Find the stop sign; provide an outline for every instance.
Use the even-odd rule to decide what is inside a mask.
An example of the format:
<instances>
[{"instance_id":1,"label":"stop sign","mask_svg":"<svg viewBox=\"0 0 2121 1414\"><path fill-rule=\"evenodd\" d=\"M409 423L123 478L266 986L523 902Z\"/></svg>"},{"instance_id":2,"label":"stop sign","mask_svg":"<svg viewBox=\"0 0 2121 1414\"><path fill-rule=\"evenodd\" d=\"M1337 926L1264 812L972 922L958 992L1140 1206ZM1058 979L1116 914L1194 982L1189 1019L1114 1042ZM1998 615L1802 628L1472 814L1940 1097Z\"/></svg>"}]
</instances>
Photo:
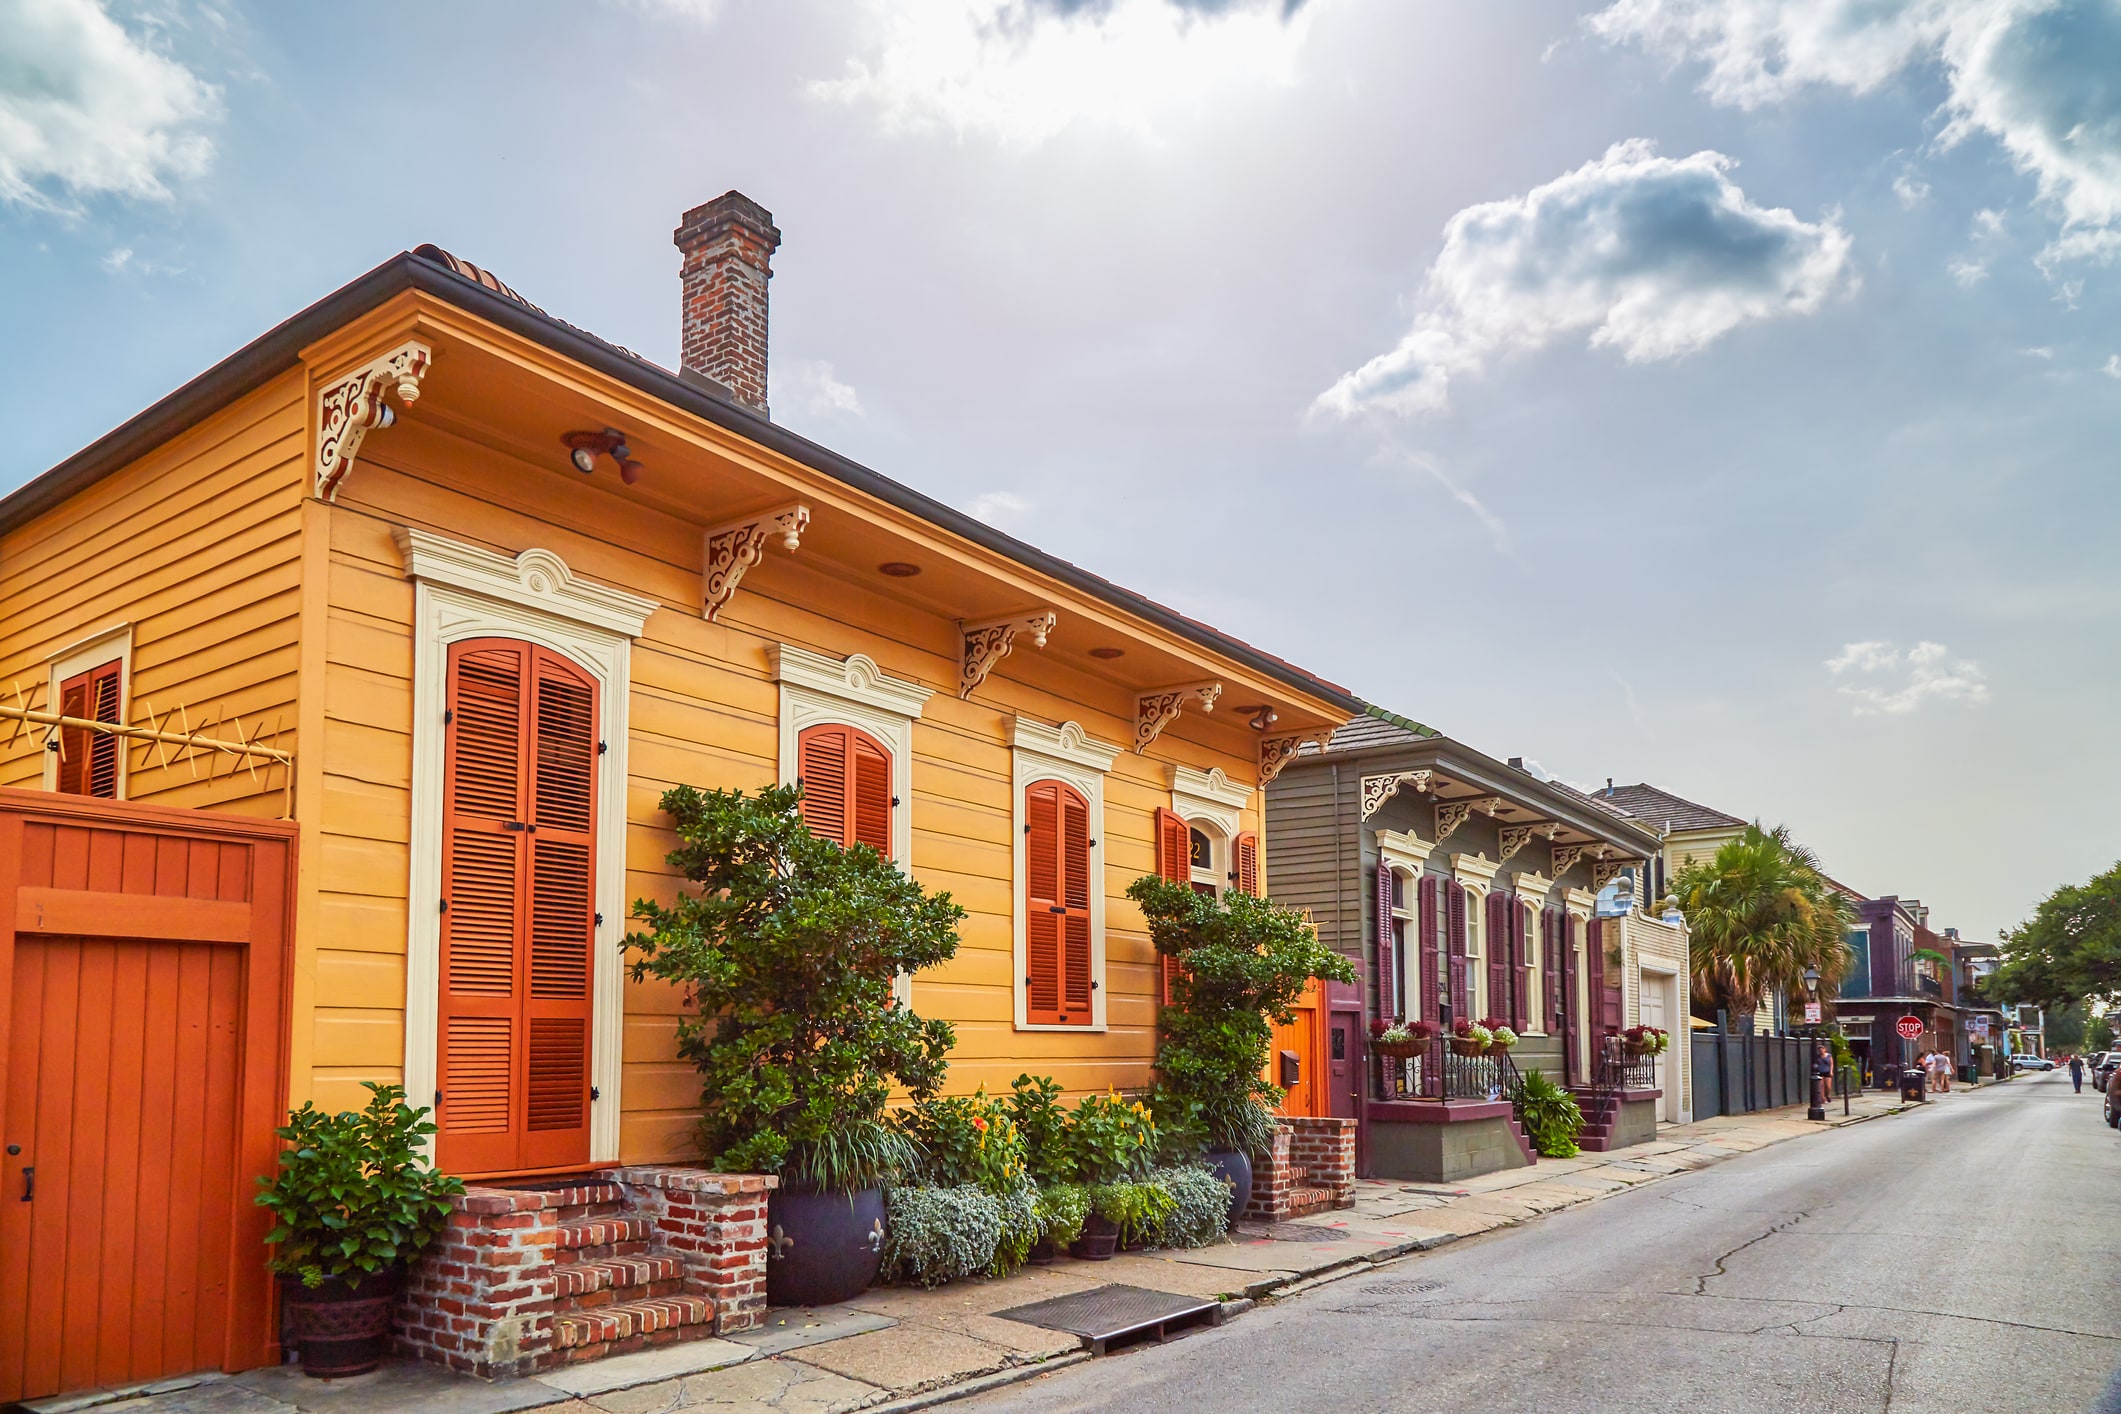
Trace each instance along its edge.
<instances>
[{"instance_id":1,"label":"stop sign","mask_svg":"<svg viewBox=\"0 0 2121 1414\"><path fill-rule=\"evenodd\" d=\"M1898 1035L1905 1039L1912 1040L1919 1038L1925 1029L1922 1022L1917 1016L1905 1015L1897 1020L1896 1029Z\"/></svg>"}]
</instances>

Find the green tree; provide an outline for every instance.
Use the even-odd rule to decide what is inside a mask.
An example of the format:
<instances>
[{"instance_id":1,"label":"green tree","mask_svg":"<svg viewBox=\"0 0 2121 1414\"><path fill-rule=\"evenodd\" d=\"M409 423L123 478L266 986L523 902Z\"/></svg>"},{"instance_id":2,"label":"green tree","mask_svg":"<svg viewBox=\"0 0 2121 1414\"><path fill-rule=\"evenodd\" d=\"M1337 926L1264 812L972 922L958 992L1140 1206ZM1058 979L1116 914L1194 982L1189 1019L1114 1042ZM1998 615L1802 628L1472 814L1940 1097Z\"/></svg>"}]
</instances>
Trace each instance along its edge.
<instances>
[{"instance_id":1,"label":"green tree","mask_svg":"<svg viewBox=\"0 0 2121 1414\"><path fill-rule=\"evenodd\" d=\"M945 892L931 895L868 845L846 848L813 834L800 819L797 787L773 787L753 795L680 786L660 801L681 841L667 859L700 888L667 906L641 899L632 912L650 931L627 936L631 974L678 983L688 1009L679 1026L679 1051L703 1076L700 1150L718 1169L780 1174L792 1187L846 1192L871 1186L907 1161L911 1146L883 1117L895 1083L917 1100L932 1096L942 1083L954 1034L948 1023L920 1018L892 996L894 976L937 964L955 954L962 911Z\"/></svg>"},{"instance_id":2,"label":"green tree","mask_svg":"<svg viewBox=\"0 0 2121 1414\"><path fill-rule=\"evenodd\" d=\"M2043 1031L2047 1053L2079 1052L2086 1048L2088 1021L2085 1010L2080 1004L2045 1010Z\"/></svg>"},{"instance_id":3,"label":"green tree","mask_svg":"<svg viewBox=\"0 0 2121 1414\"><path fill-rule=\"evenodd\" d=\"M2004 960L1994 974L1990 991L2002 1003L2031 1003L2051 1010L2090 1000L2121 1004L2121 863L2082 884L2060 887L2038 906L2033 917L2000 934Z\"/></svg>"},{"instance_id":4,"label":"green tree","mask_svg":"<svg viewBox=\"0 0 2121 1414\"><path fill-rule=\"evenodd\" d=\"M1786 827L1763 830L1757 822L1719 848L1713 859L1691 861L1670 883L1692 935L1692 995L1698 1007L1711 1015L1719 1008L1738 1016L1756 1010L1771 990L1794 997L1805 995L1804 971L1816 968L1820 995L1832 996L1851 964L1846 935L1855 915L1845 896L1825 879L1812 852L1793 842Z\"/></svg>"},{"instance_id":5,"label":"green tree","mask_svg":"<svg viewBox=\"0 0 2121 1414\"><path fill-rule=\"evenodd\" d=\"M2085 1035L2085 1045L2088 1050L2101 1051L2113 1049L2116 1035L2107 1014L2093 1016L2087 1023Z\"/></svg>"},{"instance_id":6,"label":"green tree","mask_svg":"<svg viewBox=\"0 0 2121 1414\"><path fill-rule=\"evenodd\" d=\"M1235 891L1223 899L1197 893L1187 884L1145 875L1130 885L1127 895L1142 907L1158 954L1177 958L1183 965L1171 982L1171 1004L1163 1009L1157 1059L1159 1125L1201 1132L1211 1146L1259 1152L1272 1140L1273 1110L1285 1093L1264 1078L1274 1023L1291 1021L1293 1005L1313 979L1355 981L1353 966L1319 941L1310 923L1299 912Z\"/></svg>"}]
</instances>

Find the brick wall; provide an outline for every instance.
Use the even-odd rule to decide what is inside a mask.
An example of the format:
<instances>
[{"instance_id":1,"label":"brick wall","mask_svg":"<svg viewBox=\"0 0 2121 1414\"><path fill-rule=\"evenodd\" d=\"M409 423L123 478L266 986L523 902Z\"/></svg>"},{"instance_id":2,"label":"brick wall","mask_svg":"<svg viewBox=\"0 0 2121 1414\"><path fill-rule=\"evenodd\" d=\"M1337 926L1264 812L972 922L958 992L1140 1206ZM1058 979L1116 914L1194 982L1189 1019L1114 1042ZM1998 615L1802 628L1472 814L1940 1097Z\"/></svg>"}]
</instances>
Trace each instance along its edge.
<instances>
[{"instance_id":1,"label":"brick wall","mask_svg":"<svg viewBox=\"0 0 2121 1414\"><path fill-rule=\"evenodd\" d=\"M611 1170L608 1176L626 1188L631 1210L654 1224L653 1246L685 1262L688 1289L716 1302L716 1330L727 1333L755 1328L764 1317L767 1250L767 1199L777 1179L756 1175L727 1174L682 1167L640 1166Z\"/></svg>"},{"instance_id":2,"label":"brick wall","mask_svg":"<svg viewBox=\"0 0 2121 1414\"><path fill-rule=\"evenodd\" d=\"M445 1229L407 1276L399 1311L397 1342L400 1353L483 1377L530 1373L550 1363L556 1290L554 1255L559 1207L554 1193L472 1188L456 1199Z\"/></svg>"},{"instance_id":3,"label":"brick wall","mask_svg":"<svg viewBox=\"0 0 2121 1414\"><path fill-rule=\"evenodd\" d=\"M1355 1170L1355 1120L1349 1118L1287 1117L1279 1118L1270 1154L1254 1157L1254 1178L1251 1198L1243 1213L1246 1220L1272 1222L1351 1205Z\"/></svg>"}]
</instances>

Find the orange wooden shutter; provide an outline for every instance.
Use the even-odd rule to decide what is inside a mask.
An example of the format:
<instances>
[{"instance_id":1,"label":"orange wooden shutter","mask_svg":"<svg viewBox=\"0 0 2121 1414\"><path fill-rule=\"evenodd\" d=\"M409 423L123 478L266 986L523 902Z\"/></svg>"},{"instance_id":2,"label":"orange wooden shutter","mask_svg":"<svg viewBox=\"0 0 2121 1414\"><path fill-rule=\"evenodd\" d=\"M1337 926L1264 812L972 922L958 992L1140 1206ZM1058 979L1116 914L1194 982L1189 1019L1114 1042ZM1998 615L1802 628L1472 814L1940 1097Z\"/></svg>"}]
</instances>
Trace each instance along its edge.
<instances>
[{"instance_id":1,"label":"orange wooden shutter","mask_svg":"<svg viewBox=\"0 0 2121 1414\"><path fill-rule=\"evenodd\" d=\"M1154 813L1156 875L1169 880L1184 883L1191 880L1191 830L1184 818L1160 806ZM1182 966L1178 959L1169 955L1158 955L1159 1003L1165 1006L1171 1004L1171 982Z\"/></svg>"},{"instance_id":2,"label":"orange wooden shutter","mask_svg":"<svg viewBox=\"0 0 2121 1414\"><path fill-rule=\"evenodd\" d=\"M847 847L858 843L870 845L886 858L892 857L891 755L874 737L853 727L835 724L810 727L798 738L798 777L804 788L802 817L813 832Z\"/></svg>"},{"instance_id":3,"label":"orange wooden shutter","mask_svg":"<svg viewBox=\"0 0 2121 1414\"><path fill-rule=\"evenodd\" d=\"M441 967L440 1162L454 1173L489 1173L579 1165L589 1159L589 1097L598 717L594 680L554 653L516 641L479 638L450 647L444 789L443 936Z\"/></svg>"},{"instance_id":4,"label":"orange wooden shutter","mask_svg":"<svg viewBox=\"0 0 2121 1414\"><path fill-rule=\"evenodd\" d=\"M1087 801L1070 787L1054 782L1041 782L1026 788L1026 961L1027 1020L1035 1024L1091 1024L1090 840Z\"/></svg>"},{"instance_id":5,"label":"orange wooden shutter","mask_svg":"<svg viewBox=\"0 0 2121 1414\"><path fill-rule=\"evenodd\" d=\"M1256 834L1248 831L1238 835L1233 844L1235 881L1239 891L1248 895L1259 896L1259 876L1258 843Z\"/></svg>"},{"instance_id":6,"label":"orange wooden shutter","mask_svg":"<svg viewBox=\"0 0 2121 1414\"><path fill-rule=\"evenodd\" d=\"M110 799L117 797L120 738L78 727L61 729L57 784L58 792ZM61 685L59 712L64 716L113 724L121 722L121 663L114 660L65 680Z\"/></svg>"}]
</instances>

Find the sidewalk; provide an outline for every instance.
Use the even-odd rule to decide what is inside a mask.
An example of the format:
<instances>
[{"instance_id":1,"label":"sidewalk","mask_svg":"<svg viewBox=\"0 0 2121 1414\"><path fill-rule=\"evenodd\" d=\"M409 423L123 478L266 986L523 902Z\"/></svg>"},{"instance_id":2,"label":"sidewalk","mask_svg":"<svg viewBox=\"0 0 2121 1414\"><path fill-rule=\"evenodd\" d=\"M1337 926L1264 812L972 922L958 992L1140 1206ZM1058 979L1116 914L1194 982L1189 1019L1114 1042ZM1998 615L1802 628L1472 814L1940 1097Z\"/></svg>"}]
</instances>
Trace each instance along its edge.
<instances>
[{"instance_id":1,"label":"sidewalk","mask_svg":"<svg viewBox=\"0 0 2121 1414\"><path fill-rule=\"evenodd\" d=\"M645 1351L531 1378L486 1382L408 1363L342 1382L307 1379L291 1368L260 1370L92 1406L100 1414L371 1414L402 1410L479 1414L538 1409L564 1414L658 1414L705 1408L725 1414L831 1414L912 1410L1088 1359L1075 1337L1000 1318L995 1312L1112 1282L1223 1301L1225 1318L1240 1315L1257 1301L1301 1290L1403 1255L1520 1222L1800 1136L1902 1112L1897 1096L1874 1091L1852 1097L1846 1118L1837 1098L1825 1126L1804 1120L1802 1107L1661 1127L1655 1142L1482 1176L1453 1186L1358 1180L1353 1209L1236 1233L1229 1241L1204 1249L1121 1254L1101 1264L1064 1260L1001 1280L958 1283L933 1291L880 1287L843 1306L816 1310L774 1309L760 1331ZM51 1414L90 1406L71 1398L31 1406ZM1930 1103L1953 1104L1963 1087Z\"/></svg>"}]
</instances>

